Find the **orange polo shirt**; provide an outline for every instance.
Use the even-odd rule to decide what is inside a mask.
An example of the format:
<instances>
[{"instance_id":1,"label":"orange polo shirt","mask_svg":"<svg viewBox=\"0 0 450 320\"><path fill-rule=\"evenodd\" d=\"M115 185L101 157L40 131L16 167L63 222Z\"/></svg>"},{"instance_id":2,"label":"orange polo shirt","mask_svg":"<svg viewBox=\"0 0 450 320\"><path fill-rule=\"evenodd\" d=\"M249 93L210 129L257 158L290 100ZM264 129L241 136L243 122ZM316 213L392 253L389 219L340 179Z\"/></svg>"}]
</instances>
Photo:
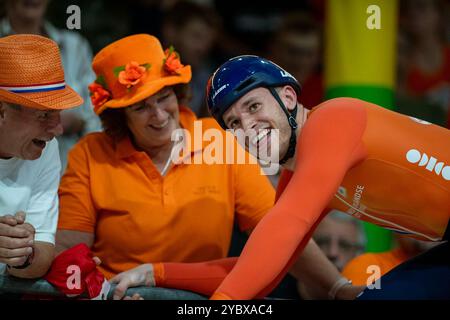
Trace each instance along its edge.
<instances>
[{"instance_id":1,"label":"orange polo shirt","mask_svg":"<svg viewBox=\"0 0 450 320\"><path fill-rule=\"evenodd\" d=\"M60 212L58 229L95 233L95 239L91 251L103 261L99 268L108 278L143 263L158 262L196 262L227 257L235 217L242 230L252 229L273 205L275 193L266 176L262 175L258 164L178 164L171 167L163 178L147 154L136 150L128 138L116 144L104 133L93 133L83 138L69 153L68 166L60 185ZM193 137L195 116L189 109L180 106L180 123ZM204 152L210 143L205 142L200 146L193 145L188 155L193 158ZM203 131L212 128L219 128L213 119L201 119Z\"/></svg>"},{"instance_id":2,"label":"orange polo shirt","mask_svg":"<svg viewBox=\"0 0 450 320\"><path fill-rule=\"evenodd\" d=\"M353 285L362 286L366 286L368 278L374 276L369 266L375 266L379 267L380 273L380 277L387 273L394 268L410 258L401 248L398 248L390 251L379 253L367 253L359 256L353 259L347 264L341 274L352 281ZM376 280L379 278L371 279L372 280Z\"/></svg>"}]
</instances>

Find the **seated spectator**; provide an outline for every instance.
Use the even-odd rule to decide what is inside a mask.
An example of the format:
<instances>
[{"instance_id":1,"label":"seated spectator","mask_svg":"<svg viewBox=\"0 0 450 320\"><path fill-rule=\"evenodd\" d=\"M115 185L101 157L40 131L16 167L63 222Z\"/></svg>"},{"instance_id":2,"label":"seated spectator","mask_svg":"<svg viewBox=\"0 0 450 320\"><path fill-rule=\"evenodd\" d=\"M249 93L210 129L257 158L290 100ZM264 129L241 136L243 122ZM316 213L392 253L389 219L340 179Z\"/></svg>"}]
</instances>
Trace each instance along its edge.
<instances>
[{"instance_id":1,"label":"seated spectator","mask_svg":"<svg viewBox=\"0 0 450 320\"><path fill-rule=\"evenodd\" d=\"M58 143L54 138L62 132L60 116L61 110L79 106L83 103L83 99L65 84L64 73L57 44L50 39L35 35L14 35L0 38L0 272L3 273L6 265L8 274L23 278L38 278L45 274L53 261L55 237L58 215L58 199L57 192L59 183L61 166L58 151Z\"/></svg>"},{"instance_id":2,"label":"seated spectator","mask_svg":"<svg viewBox=\"0 0 450 320\"><path fill-rule=\"evenodd\" d=\"M331 262L336 266L339 271L342 271L343 267L351 260L363 252L365 240L364 237L364 233L361 222L354 219L350 216L338 211L332 210L322 221L318 226L313 235L313 238L317 244ZM312 295L300 280L297 284L300 296L305 299L310 299Z\"/></svg>"},{"instance_id":3,"label":"seated spectator","mask_svg":"<svg viewBox=\"0 0 450 320\"><path fill-rule=\"evenodd\" d=\"M302 86L302 92L298 99L302 104L308 108L314 107L322 102L324 98L324 91L323 78L321 70L322 52L322 33L321 28L317 22L310 16L303 13L293 13L285 16L280 27L275 33L269 47L271 59L290 73L299 81Z\"/></svg>"},{"instance_id":4,"label":"seated spectator","mask_svg":"<svg viewBox=\"0 0 450 320\"><path fill-rule=\"evenodd\" d=\"M322 48L322 33L320 25L309 14L295 12L284 15L279 26L274 33L268 45L268 54L272 60L278 64L298 79L302 87L302 91L297 100L308 108L313 108L322 102L324 98L324 89L323 78L321 70ZM273 185L276 186L279 179L279 174L269 176Z\"/></svg>"},{"instance_id":5,"label":"seated spectator","mask_svg":"<svg viewBox=\"0 0 450 320\"><path fill-rule=\"evenodd\" d=\"M63 128L63 134L57 138L59 143L60 156L62 164L62 170L64 170L66 163L67 153L70 149L79 139L82 136L89 132L98 131L101 129L100 122L90 107L89 100L89 93L87 89L88 84L94 80L94 75L86 61L92 61L92 53L89 43L78 33L71 31L57 29L49 22L44 19L45 14L47 10L48 0L40 0L31 2L24 0L6 0L6 17L0 20L0 36L4 36L14 34L35 34L48 37L56 42L60 50L62 61L66 75L66 81L77 93L81 95L85 102L82 106L70 110L66 110L61 113L61 121Z\"/></svg>"},{"instance_id":6,"label":"seated spectator","mask_svg":"<svg viewBox=\"0 0 450 320\"><path fill-rule=\"evenodd\" d=\"M357 257L350 261L348 263L343 270L343 275L352 281L356 285L369 285L368 280L376 280L390 271L402 263L430 249L440 243L423 241L404 236L400 234L395 233L396 247L392 250L386 252L376 253L366 253ZM374 274L374 270L369 268L371 266L375 266L379 268L379 273ZM375 275L375 277L370 276Z\"/></svg>"},{"instance_id":7,"label":"seated spectator","mask_svg":"<svg viewBox=\"0 0 450 320\"><path fill-rule=\"evenodd\" d=\"M403 0L401 12L405 13L401 17L401 25L402 29L399 58L399 66L403 69L399 71L399 78L398 111L446 127L450 105L450 48L446 39L444 2L439 0Z\"/></svg>"},{"instance_id":8,"label":"seated spectator","mask_svg":"<svg viewBox=\"0 0 450 320\"><path fill-rule=\"evenodd\" d=\"M216 67L212 57L212 50L215 44L219 30L220 24L220 20L217 14L212 8L204 6L188 1L177 1L165 14L162 25L162 42L168 47L171 45L175 46L183 58L184 62L192 66L193 73L190 85L192 94L190 107L197 116L205 116L209 115L205 105L205 88L209 77Z\"/></svg>"},{"instance_id":9,"label":"seated spectator","mask_svg":"<svg viewBox=\"0 0 450 320\"><path fill-rule=\"evenodd\" d=\"M314 233L313 238L322 251L323 251L330 261L334 263L340 272L348 262L363 252L365 247L364 232L362 225L362 223L354 219L350 216L339 211L333 210L321 222Z\"/></svg>"}]
</instances>

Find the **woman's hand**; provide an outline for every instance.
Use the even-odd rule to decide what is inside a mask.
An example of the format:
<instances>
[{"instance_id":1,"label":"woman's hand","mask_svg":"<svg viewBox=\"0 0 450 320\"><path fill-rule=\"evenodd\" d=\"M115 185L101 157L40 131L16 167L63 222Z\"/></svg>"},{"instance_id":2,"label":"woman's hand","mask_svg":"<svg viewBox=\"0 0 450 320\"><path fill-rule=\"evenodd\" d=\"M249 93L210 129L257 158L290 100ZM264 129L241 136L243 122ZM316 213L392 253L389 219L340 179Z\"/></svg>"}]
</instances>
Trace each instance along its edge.
<instances>
[{"instance_id":1,"label":"woman's hand","mask_svg":"<svg viewBox=\"0 0 450 320\"><path fill-rule=\"evenodd\" d=\"M129 287L143 286L147 286L151 287L155 286L155 281L153 271L153 264L144 264L137 267L121 273L112 278L109 282L117 284L114 292L113 299L115 300L119 300L123 298L126 292Z\"/></svg>"}]
</instances>

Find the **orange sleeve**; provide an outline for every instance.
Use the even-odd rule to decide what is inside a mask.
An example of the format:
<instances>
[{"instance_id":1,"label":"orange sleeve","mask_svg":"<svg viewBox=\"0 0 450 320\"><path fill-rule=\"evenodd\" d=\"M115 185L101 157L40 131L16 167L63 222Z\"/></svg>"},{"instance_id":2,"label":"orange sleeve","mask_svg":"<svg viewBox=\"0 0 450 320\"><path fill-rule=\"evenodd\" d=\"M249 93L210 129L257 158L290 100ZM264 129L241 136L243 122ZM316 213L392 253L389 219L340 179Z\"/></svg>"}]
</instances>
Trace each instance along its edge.
<instances>
[{"instance_id":1,"label":"orange sleeve","mask_svg":"<svg viewBox=\"0 0 450 320\"><path fill-rule=\"evenodd\" d=\"M366 272L368 266L373 265L380 265L379 261L374 254L367 253L359 256L351 260L344 268L342 272L342 275L352 281L353 284L359 286L363 286L367 285L367 280L370 275Z\"/></svg>"},{"instance_id":2,"label":"orange sleeve","mask_svg":"<svg viewBox=\"0 0 450 320\"><path fill-rule=\"evenodd\" d=\"M278 183L276 194L275 201L279 201L278 200L292 177L293 173L292 171L285 169L284 168L281 172L280 177Z\"/></svg>"},{"instance_id":3,"label":"orange sleeve","mask_svg":"<svg viewBox=\"0 0 450 320\"><path fill-rule=\"evenodd\" d=\"M349 168L364 158L365 152L362 142L362 137L366 124L366 114L365 109L357 105L357 100L349 100L340 98L326 102L311 115L302 131L297 145L296 164L295 171L288 185L275 206L256 227L249 239L235 267L225 279L216 292L234 299L250 299L254 297L276 279L280 279L296 260L320 219L322 212L335 193Z\"/></svg>"},{"instance_id":4,"label":"orange sleeve","mask_svg":"<svg viewBox=\"0 0 450 320\"><path fill-rule=\"evenodd\" d=\"M237 257L227 258L196 263L157 263L153 265L154 269L155 285L159 287L187 290L208 296L212 295L234 267L238 259ZM282 280L287 270L277 277L255 296L257 298L262 298L269 294L278 284ZM312 230L300 244L296 251L301 252L310 239ZM223 300L227 296L219 293L217 297Z\"/></svg>"},{"instance_id":5,"label":"orange sleeve","mask_svg":"<svg viewBox=\"0 0 450 320\"><path fill-rule=\"evenodd\" d=\"M214 293L225 278L233 268L239 258L233 257L227 258L196 263L157 263L153 265L154 269L155 285L159 287L187 290L209 296ZM285 270L254 297L258 298L262 298L269 294L274 289L284 276ZM314 227L300 244L296 251L301 252L311 237ZM226 295L216 293L215 298L222 300L228 299ZM297 256L293 255L292 260Z\"/></svg>"},{"instance_id":6,"label":"orange sleeve","mask_svg":"<svg viewBox=\"0 0 450 320\"><path fill-rule=\"evenodd\" d=\"M216 290L219 285L234 266L237 260L238 259L234 257L196 263L160 263L154 264L154 273L156 285L158 287L172 288L177 289L186 290L209 296Z\"/></svg>"},{"instance_id":7,"label":"orange sleeve","mask_svg":"<svg viewBox=\"0 0 450 320\"><path fill-rule=\"evenodd\" d=\"M80 231L94 233L96 222L96 212L91 197L90 178L88 150L88 145L82 140L71 150L68 156L68 166L61 180L59 190L59 214L58 229L62 229Z\"/></svg>"}]
</instances>

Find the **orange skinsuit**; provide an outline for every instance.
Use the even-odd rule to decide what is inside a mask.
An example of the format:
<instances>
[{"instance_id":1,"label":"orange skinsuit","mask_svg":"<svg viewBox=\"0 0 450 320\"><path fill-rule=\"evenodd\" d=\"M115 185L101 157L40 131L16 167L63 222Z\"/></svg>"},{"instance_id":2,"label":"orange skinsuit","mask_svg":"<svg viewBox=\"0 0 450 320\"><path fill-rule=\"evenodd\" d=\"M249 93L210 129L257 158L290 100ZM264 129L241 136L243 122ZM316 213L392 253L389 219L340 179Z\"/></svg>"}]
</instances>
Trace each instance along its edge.
<instances>
[{"instance_id":1,"label":"orange skinsuit","mask_svg":"<svg viewBox=\"0 0 450 320\"><path fill-rule=\"evenodd\" d=\"M267 295L289 269L310 238L327 209L337 209L369 222L421 239L436 241L441 240L448 224L450 212L450 133L447 129L396 113L367 102L350 98L336 98L323 103L311 111L298 139L295 172L283 171L278 187L276 205L255 228L235 267L235 258L195 264L155 264L156 285L184 289L207 294L216 290L221 277L225 277L212 299L249 299Z\"/></svg>"},{"instance_id":2,"label":"orange skinsuit","mask_svg":"<svg viewBox=\"0 0 450 320\"><path fill-rule=\"evenodd\" d=\"M136 150L128 138L116 144L104 133L95 133L83 138L69 154L68 168L60 184L60 212L58 229L80 231L94 234L95 238L91 251L103 261L99 268L108 278L144 263L164 261L183 262L197 262L227 257L233 225L236 218L241 230L251 230L273 206L275 193L268 179L260 173L260 167L256 164L177 164L170 168L163 178L147 154ZM195 115L188 108L180 107L180 124L193 136ZM205 152L209 141L200 146L191 145L192 149L188 156L194 157ZM201 119L203 130L219 128L214 119Z\"/></svg>"},{"instance_id":3,"label":"orange skinsuit","mask_svg":"<svg viewBox=\"0 0 450 320\"><path fill-rule=\"evenodd\" d=\"M363 286L369 285L367 282L370 276L371 281L378 280L371 278L373 270L372 272L368 267L373 265L380 268L380 277L387 273L394 268L410 258L412 258L400 247L386 252L376 253L369 253L363 254L351 260L345 267L342 272L342 275L352 281L352 285Z\"/></svg>"}]
</instances>

